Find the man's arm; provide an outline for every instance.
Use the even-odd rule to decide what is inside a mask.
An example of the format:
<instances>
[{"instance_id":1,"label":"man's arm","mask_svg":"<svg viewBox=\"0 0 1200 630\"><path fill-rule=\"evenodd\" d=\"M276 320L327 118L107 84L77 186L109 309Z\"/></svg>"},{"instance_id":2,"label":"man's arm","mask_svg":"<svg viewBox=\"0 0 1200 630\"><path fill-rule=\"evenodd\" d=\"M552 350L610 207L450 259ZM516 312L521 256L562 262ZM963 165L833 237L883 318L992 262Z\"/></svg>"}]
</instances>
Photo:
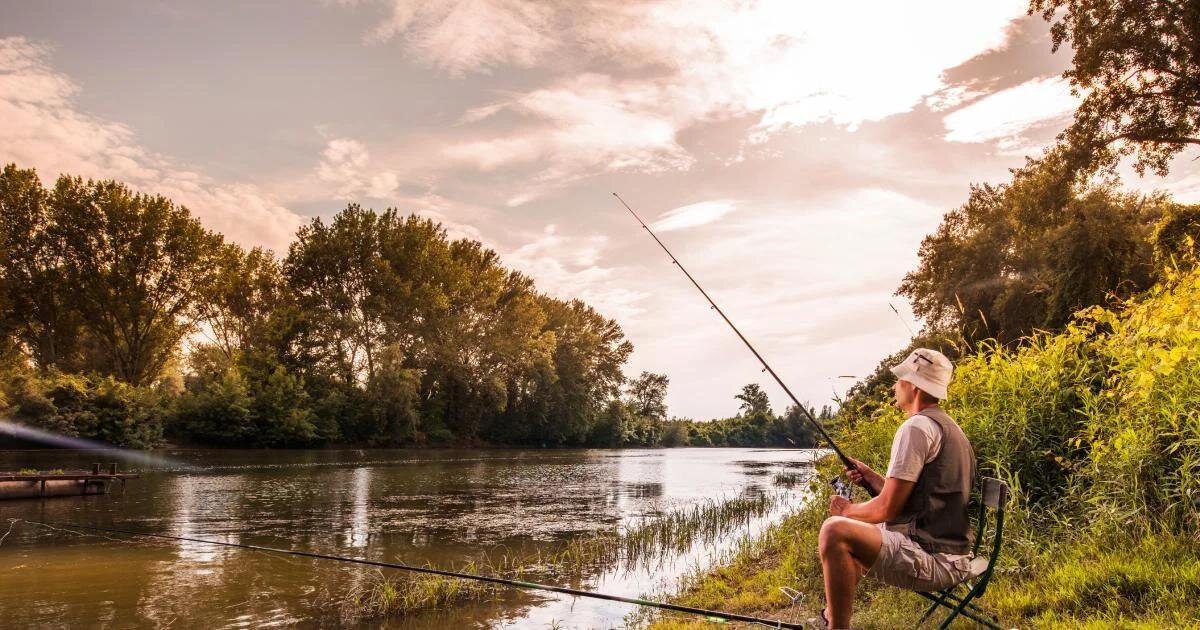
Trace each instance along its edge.
<instances>
[{"instance_id":1,"label":"man's arm","mask_svg":"<svg viewBox=\"0 0 1200 630\"><path fill-rule=\"evenodd\" d=\"M838 515L868 523L878 523L887 522L898 516L915 486L915 482L903 480L893 477L887 477L884 481L882 490L879 495L863 503L851 503L843 497L836 495L832 497L830 507L831 514Z\"/></svg>"}]
</instances>

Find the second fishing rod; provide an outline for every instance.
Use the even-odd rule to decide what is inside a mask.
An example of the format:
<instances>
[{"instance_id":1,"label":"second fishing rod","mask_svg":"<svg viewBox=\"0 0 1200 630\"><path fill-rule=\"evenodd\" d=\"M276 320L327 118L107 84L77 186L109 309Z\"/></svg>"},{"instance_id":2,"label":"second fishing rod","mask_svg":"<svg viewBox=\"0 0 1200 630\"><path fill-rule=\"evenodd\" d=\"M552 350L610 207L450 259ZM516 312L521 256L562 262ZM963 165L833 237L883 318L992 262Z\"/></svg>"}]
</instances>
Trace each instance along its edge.
<instances>
[{"instance_id":1,"label":"second fishing rod","mask_svg":"<svg viewBox=\"0 0 1200 630\"><path fill-rule=\"evenodd\" d=\"M825 428L808 409L792 392L757 350L733 323L653 231L618 193L614 192L613 196L622 204L663 250L683 273L752 353L766 370L790 398L803 415L817 430L847 469L857 469L856 464L841 450ZM872 498L878 494L868 483L859 483Z\"/></svg>"}]
</instances>

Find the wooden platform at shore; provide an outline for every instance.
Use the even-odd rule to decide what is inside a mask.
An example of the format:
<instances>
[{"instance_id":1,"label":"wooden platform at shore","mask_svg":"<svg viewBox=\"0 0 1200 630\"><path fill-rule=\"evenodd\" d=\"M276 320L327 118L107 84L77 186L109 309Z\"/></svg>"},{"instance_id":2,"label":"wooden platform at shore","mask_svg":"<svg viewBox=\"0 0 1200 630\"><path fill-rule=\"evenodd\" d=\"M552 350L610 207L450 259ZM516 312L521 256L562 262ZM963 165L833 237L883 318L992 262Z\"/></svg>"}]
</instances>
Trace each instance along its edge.
<instances>
[{"instance_id":1,"label":"wooden platform at shore","mask_svg":"<svg viewBox=\"0 0 1200 630\"><path fill-rule=\"evenodd\" d=\"M114 481L120 481L123 487L127 479L138 478L139 474L118 473L115 464L110 464L107 470L102 471L100 464L94 464L92 471L66 471L54 473L26 473L0 472L0 500L52 497L97 495L106 494Z\"/></svg>"}]
</instances>

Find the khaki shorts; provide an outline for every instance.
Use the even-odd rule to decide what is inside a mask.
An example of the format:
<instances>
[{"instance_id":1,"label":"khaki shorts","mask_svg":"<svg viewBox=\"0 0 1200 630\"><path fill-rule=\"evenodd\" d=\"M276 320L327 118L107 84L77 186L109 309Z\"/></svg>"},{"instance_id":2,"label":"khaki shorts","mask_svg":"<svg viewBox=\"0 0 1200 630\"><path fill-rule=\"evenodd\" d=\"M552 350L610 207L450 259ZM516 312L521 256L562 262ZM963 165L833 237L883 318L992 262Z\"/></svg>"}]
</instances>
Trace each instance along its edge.
<instances>
[{"instance_id":1,"label":"khaki shorts","mask_svg":"<svg viewBox=\"0 0 1200 630\"><path fill-rule=\"evenodd\" d=\"M882 538L881 550L874 564L865 574L892 586L915 591L938 591L972 577L971 555L956 555L940 553L930 553L921 548L915 540L902 533L889 530L884 524L878 524Z\"/></svg>"}]
</instances>

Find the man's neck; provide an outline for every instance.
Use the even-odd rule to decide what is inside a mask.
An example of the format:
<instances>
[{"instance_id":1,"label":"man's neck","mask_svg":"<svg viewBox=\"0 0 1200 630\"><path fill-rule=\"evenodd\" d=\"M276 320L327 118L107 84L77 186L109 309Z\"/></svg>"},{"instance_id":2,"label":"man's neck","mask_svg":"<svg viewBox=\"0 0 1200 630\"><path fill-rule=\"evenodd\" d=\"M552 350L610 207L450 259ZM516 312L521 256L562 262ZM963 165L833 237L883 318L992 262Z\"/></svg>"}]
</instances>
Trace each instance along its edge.
<instances>
[{"instance_id":1,"label":"man's neck","mask_svg":"<svg viewBox=\"0 0 1200 630\"><path fill-rule=\"evenodd\" d=\"M923 411L932 407L936 407L939 403L935 402L928 402L917 400L911 403L905 410L909 417L920 414Z\"/></svg>"}]
</instances>

